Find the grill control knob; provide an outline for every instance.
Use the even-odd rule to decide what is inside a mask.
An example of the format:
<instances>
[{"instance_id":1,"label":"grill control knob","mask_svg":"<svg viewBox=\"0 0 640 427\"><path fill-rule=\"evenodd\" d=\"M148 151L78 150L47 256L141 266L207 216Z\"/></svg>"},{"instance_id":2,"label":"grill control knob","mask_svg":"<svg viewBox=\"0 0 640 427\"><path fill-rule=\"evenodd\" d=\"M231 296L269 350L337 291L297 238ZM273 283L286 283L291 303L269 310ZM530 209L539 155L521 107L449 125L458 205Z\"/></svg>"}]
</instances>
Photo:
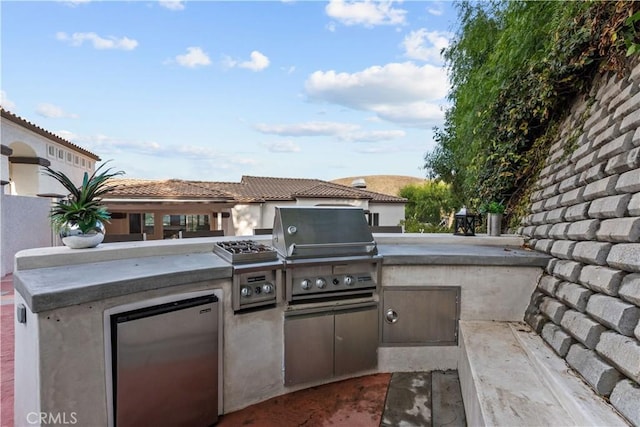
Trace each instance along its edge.
<instances>
[{"instance_id":1,"label":"grill control knob","mask_svg":"<svg viewBox=\"0 0 640 427\"><path fill-rule=\"evenodd\" d=\"M241 296L244 297L249 297L252 295L252 291L251 287L246 286L242 286L244 287L241 287Z\"/></svg>"},{"instance_id":2,"label":"grill control knob","mask_svg":"<svg viewBox=\"0 0 640 427\"><path fill-rule=\"evenodd\" d=\"M263 293L268 294L272 293L273 291L273 285L270 283L266 283L262 285L262 289Z\"/></svg>"},{"instance_id":3,"label":"grill control knob","mask_svg":"<svg viewBox=\"0 0 640 427\"><path fill-rule=\"evenodd\" d=\"M326 287L326 280L322 278L318 278L316 281L316 287L320 289L322 289Z\"/></svg>"},{"instance_id":4,"label":"grill control knob","mask_svg":"<svg viewBox=\"0 0 640 427\"><path fill-rule=\"evenodd\" d=\"M353 276L345 276L344 279L344 284L347 286L353 286L354 284L354 280Z\"/></svg>"},{"instance_id":5,"label":"grill control knob","mask_svg":"<svg viewBox=\"0 0 640 427\"><path fill-rule=\"evenodd\" d=\"M334 278L332 281L333 285L337 286L341 283L340 282L338 278Z\"/></svg>"},{"instance_id":6,"label":"grill control knob","mask_svg":"<svg viewBox=\"0 0 640 427\"><path fill-rule=\"evenodd\" d=\"M301 288L304 290L309 290L312 286L311 280L305 279L301 282Z\"/></svg>"}]
</instances>

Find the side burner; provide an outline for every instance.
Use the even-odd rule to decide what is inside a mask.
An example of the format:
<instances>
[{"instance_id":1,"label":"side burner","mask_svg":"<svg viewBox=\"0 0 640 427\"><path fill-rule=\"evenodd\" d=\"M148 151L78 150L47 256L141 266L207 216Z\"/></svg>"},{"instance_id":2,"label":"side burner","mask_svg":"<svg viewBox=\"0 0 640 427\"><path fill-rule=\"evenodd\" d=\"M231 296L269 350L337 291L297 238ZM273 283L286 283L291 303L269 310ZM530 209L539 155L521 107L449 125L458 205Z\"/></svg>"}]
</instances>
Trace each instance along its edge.
<instances>
[{"instance_id":1,"label":"side burner","mask_svg":"<svg viewBox=\"0 0 640 427\"><path fill-rule=\"evenodd\" d=\"M271 247L252 240L234 240L218 242L214 245L214 252L227 261L233 264L248 263L254 263L270 261L274 261L278 259L278 255L275 249Z\"/></svg>"},{"instance_id":2,"label":"side burner","mask_svg":"<svg viewBox=\"0 0 640 427\"><path fill-rule=\"evenodd\" d=\"M282 274L282 262L278 257L277 251L272 247L253 240L229 240L216 243L213 248L213 252L232 264L233 270L232 295L232 305L235 313L256 309L268 308L277 304L281 292Z\"/></svg>"}]
</instances>

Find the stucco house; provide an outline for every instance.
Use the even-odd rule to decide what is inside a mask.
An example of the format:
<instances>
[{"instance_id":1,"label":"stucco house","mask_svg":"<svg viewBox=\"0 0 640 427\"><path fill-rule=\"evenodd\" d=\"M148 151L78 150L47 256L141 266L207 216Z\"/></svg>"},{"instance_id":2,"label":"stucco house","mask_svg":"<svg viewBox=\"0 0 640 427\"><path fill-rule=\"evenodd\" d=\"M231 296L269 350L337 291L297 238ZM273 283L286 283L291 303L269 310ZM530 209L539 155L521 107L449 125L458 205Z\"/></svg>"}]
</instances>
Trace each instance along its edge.
<instances>
[{"instance_id":1,"label":"stucco house","mask_svg":"<svg viewBox=\"0 0 640 427\"><path fill-rule=\"evenodd\" d=\"M217 231L226 235L250 235L272 228L276 206L351 206L363 208L368 217L369 224L374 227L397 227L404 218L406 199L315 179L285 178L243 176L239 183L177 180L143 180L119 178L112 181L117 186L116 190L106 196L104 200L113 217L111 223L107 225L107 233L122 235L144 233L149 240L179 237L181 233L205 231Z\"/></svg>"},{"instance_id":2,"label":"stucco house","mask_svg":"<svg viewBox=\"0 0 640 427\"><path fill-rule=\"evenodd\" d=\"M105 203L112 214L111 224L106 224L108 237L118 236L114 240L134 240L140 237L152 240L213 234L246 235L268 231L273 225L275 206L288 205L354 206L364 208L372 227L397 227L403 218L406 199L315 179L277 178L244 176L240 183L172 180L113 179L118 189L105 198ZM1 112L0 167L0 233L1 253L0 276L12 273L14 254L23 249L60 245L59 238L52 233L48 216L52 201L67 194L59 183L41 173L43 165L68 174L73 181L80 183L85 172L92 174L101 158L95 154L2 108Z\"/></svg>"},{"instance_id":3,"label":"stucco house","mask_svg":"<svg viewBox=\"0 0 640 427\"><path fill-rule=\"evenodd\" d=\"M0 277L13 271L13 259L16 252L23 249L57 245L57 237L52 234L48 217L51 203L54 198L66 195L66 192L58 182L40 173L43 166L49 166L66 174L74 180L80 183L85 172L92 173L100 159L97 155L64 139L57 135L38 126L33 123L2 108L0 114L0 183L2 187L0 194L0 242L1 248Z\"/></svg>"}]
</instances>

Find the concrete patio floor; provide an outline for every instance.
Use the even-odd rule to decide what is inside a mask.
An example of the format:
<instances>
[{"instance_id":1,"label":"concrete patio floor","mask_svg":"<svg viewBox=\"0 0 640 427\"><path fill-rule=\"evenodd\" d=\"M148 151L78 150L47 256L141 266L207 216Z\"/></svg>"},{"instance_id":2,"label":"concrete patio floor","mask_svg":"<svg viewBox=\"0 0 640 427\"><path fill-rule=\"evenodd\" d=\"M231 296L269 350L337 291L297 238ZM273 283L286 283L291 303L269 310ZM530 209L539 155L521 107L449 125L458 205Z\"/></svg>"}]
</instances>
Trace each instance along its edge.
<instances>
[{"instance_id":1,"label":"concrete patio floor","mask_svg":"<svg viewBox=\"0 0 640 427\"><path fill-rule=\"evenodd\" d=\"M270 399L235 412L221 416L217 425L223 427L246 426L266 427L321 426L350 427L381 427L458 426L466 425L457 371L425 372L369 375L310 388ZM0 427L23 427L24 423L14 422L14 295L12 277L8 275L2 278L0 290L0 376L1 388Z\"/></svg>"}]
</instances>

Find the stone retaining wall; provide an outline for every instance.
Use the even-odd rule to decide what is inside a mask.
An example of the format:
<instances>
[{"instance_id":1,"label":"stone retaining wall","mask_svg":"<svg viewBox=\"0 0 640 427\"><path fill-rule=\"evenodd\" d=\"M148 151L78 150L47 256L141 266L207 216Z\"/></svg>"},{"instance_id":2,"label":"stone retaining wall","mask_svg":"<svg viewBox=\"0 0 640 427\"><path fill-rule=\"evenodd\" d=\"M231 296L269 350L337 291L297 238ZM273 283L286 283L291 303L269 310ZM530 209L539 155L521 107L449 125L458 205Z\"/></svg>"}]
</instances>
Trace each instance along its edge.
<instances>
[{"instance_id":1,"label":"stone retaining wall","mask_svg":"<svg viewBox=\"0 0 640 427\"><path fill-rule=\"evenodd\" d=\"M560 139L552 146L531 198L530 214L525 218L519 231L526 239L527 245L553 257L540 280L524 318L562 358L590 384L596 393L609 399L613 406L634 425L640 425L640 63L625 77L604 75L597 78L590 94L575 102L570 115L563 125Z\"/></svg>"}]
</instances>

